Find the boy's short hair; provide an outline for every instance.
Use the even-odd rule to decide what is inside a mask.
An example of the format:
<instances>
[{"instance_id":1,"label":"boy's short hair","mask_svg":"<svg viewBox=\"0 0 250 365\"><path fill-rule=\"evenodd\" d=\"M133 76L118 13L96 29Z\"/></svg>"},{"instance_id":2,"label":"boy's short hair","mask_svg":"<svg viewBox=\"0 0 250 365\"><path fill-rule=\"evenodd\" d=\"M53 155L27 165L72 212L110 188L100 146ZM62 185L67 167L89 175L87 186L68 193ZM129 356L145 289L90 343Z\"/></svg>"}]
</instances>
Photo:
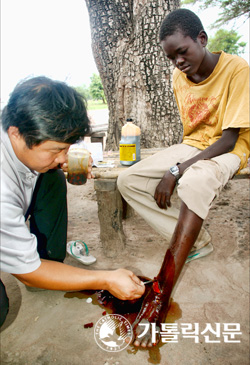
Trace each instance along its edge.
<instances>
[{"instance_id":1,"label":"boy's short hair","mask_svg":"<svg viewBox=\"0 0 250 365\"><path fill-rule=\"evenodd\" d=\"M2 116L2 126L6 132L10 126L14 126L18 128L20 135L24 138L26 145L30 148L45 141L52 140L59 142L72 144L90 132L90 122L88 117L84 99L75 89L62 82L52 80L46 77L41 76L32 78L21 82L17 85L11 95L7 106L3 109Z\"/></svg>"},{"instance_id":2,"label":"boy's short hair","mask_svg":"<svg viewBox=\"0 0 250 365\"><path fill-rule=\"evenodd\" d=\"M160 41L162 41L168 36L172 35L178 31L182 33L185 37L187 36L191 37L195 42L199 34L204 28L199 18L196 14L191 11L187 9L178 9L171 12L166 16L161 25L159 35Z\"/></svg>"}]
</instances>

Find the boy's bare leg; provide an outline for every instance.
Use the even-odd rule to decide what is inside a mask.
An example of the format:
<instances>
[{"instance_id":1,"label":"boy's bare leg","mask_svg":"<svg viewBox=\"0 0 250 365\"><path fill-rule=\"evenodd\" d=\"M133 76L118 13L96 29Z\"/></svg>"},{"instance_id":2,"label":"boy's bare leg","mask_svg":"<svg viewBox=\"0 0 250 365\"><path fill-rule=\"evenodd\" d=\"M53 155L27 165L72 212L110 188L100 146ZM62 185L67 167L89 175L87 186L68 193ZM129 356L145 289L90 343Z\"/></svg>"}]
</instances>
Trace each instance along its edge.
<instances>
[{"instance_id":1,"label":"boy's bare leg","mask_svg":"<svg viewBox=\"0 0 250 365\"><path fill-rule=\"evenodd\" d=\"M133 325L135 338L134 343L135 346L149 347L153 346L152 341L151 330L145 336L138 338L145 328L145 326L140 326L137 324L142 323L146 324L150 323L154 323L158 326L163 323L166 316L172 291L176 283L190 251L197 238L202 226L203 220L193 212L182 202L179 217L169 248L166 253L162 266L157 277L158 283L153 284L144 300L140 311Z\"/></svg>"}]
</instances>

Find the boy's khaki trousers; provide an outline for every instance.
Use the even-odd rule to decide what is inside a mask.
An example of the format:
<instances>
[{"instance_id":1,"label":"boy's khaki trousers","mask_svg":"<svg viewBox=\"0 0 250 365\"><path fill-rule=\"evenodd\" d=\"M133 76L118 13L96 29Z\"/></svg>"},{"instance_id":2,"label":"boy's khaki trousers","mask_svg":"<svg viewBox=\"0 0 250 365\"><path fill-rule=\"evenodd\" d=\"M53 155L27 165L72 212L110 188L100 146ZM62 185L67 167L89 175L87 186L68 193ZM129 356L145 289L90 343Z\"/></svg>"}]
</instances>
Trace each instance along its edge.
<instances>
[{"instance_id":1,"label":"boy's khaki trousers","mask_svg":"<svg viewBox=\"0 0 250 365\"><path fill-rule=\"evenodd\" d=\"M154 199L155 190L166 171L173 165L186 161L201 152L199 149L185 144L177 144L163 150L150 157L143 160L130 167L119 175L118 182L118 187L122 195L125 199L135 210L141 216L145 219L148 224L169 241L173 234L179 215L180 200L184 202L190 210L191 210L204 220L207 216L213 201L219 194L222 189L237 171L240 165L240 159L237 155L230 153L224 154L209 160L201 160L186 169L178 182L171 200L172 206L165 209L160 209L157 205ZM206 230L202 228L199 236L193 248L199 248L204 246L211 240L210 236Z\"/></svg>"}]
</instances>

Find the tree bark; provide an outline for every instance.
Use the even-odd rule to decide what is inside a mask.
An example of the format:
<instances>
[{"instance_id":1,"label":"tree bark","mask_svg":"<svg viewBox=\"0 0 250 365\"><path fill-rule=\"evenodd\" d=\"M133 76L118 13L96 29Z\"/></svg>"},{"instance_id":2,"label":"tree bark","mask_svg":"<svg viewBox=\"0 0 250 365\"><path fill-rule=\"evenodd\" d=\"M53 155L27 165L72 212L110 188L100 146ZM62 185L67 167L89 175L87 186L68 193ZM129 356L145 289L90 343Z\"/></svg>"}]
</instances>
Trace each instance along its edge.
<instances>
[{"instance_id":1,"label":"tree bark","mask_svg":"<svg viewBox=\"0 0 250 365\"><path fill-rule=\"evenodd\" d=\"M162 51L159 40L159 29L162 21L169 12L179 7L180 0L85 0L88 9L90 20L93 52L96 63L103 85L105 94L109 109L109 127L106 145L108 149L118 149L122 126L125 124L127 118L132 118L135 124L141 128L141 146L145 148L168 146L178 142L182 131L179 113L175 101L172 89L172 77L173 67Z\"/></svg>"}]
</instances>

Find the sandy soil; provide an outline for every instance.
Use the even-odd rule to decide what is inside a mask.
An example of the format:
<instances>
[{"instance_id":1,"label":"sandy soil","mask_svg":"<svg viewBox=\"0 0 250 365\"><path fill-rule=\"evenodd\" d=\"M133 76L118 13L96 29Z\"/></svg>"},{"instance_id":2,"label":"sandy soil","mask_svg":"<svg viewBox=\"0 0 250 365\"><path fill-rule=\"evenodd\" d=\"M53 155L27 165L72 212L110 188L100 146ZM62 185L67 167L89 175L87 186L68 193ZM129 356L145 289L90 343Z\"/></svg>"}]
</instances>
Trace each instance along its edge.
<instances>
[{"instance_id":1,"label":"sandy soil","mask_svg":"<svg viewBox=\"0 0 250 365\"><path fill-rule=\"evenodd\" d=\"M208 256L185 265L182 275L174 294L174 300L181 307L175 323L198 323L203 330L206 324L240 323L242 334L237 337L242 342L230 344L225 343L221 332L220 343L207 343L204 335L200 335L198 344L192 339L179 338L178 343L163 344L152 351L135 349L131 346L118 353L109 353L100 349L94 341L93 328L85 329L83 325L89 322L95 323L101 318L103 309L98 306L86 303L86 297L77 294L68 296L64 293L47 291L33 293L26 290L24 286L10 275L3 273L2 277L7 287L11 308L8 318L1 331L1 364L85 364L110 365L145 364L149 363L168 365L238 364L245 365L249 364L249 221L249 180L241 179L230 182L212 208L205 224L212 237L214 252ZM168 243L155 232L137 215L124 221L124 229L127 239L126 249L115 259L106 258L103 253L99 238L99 225L96 198L92 180L84 186L68 186L69 229L68 240L82 239L86 242L97 261L90 269L114 269L120 267L132 269L135 273L151 277L157 274ZM82 266L70 257L66 257L66 263L76 266Z\"/></svg>"}]
</instances>

